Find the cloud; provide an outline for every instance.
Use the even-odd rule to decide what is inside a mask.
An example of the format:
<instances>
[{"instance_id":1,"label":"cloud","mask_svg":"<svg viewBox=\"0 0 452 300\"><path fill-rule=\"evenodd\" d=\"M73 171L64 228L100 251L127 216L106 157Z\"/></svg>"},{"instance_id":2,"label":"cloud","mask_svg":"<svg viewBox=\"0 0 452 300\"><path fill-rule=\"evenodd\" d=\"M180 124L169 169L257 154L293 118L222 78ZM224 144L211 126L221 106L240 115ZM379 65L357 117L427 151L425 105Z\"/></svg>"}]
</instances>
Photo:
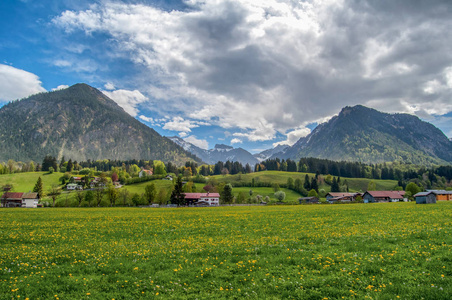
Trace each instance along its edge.
<instances>
[{"instance_id":1,"label":"cloud","mask_svg":"<svg viewBox=\"0 0 452 300\"><path fill-rule=\"evenodd\" d=\"M57 86L57 87L52 89L52 91L55 91L65 89L69 87L68 85L61 85Z\"/></svg>"},{"instance_id":2,"label":"cloud","mask_svg":"<svg viewBox=\"0 0 452 300\"><path fill-rule=\"evenodd\" d=\"M163 129L175 131L186 132L191 132L191 128L195 128L200 126L198 125L192 121L183 119L182 117L174 117L171 121L167 122L163 127Z\"/></svg>"},{"instance_id":3,"label":"cloud","mask_svg":"<svg viewBox=\"0 0 452 300\"><path fill-rule=\"evenodd\" d=\"M147 117L143 115L140 115L139 118L140 119L147 122L152 123L154 122L154 119L150 117Z\"/></svg>"},{"instance_id":4,"label":"cloud","mask_svg":"<svg viewBox=\"0 0 452 300\"><path fill-rule=\"evenodd\" d=\"M241 140L237 138L233 138L231 141L231 144L235 144L242 143L242 140Z\"/></svg>"},{"instance_id":5,"label":"cloud","mask_svg":"<svg viewBox=\"0 0 452 300\"><path fill-rule=\"evenodd\" d=\"M346 105L365 104L381 110L413 113L422 108L428 114L445 114L452 111L452 44L451 17L452 5L451 1L418 1L415 6L409 1L301 1L279 0L254 1L248 0L219 0L215 1L192 0L184 2L186 9L163 10L151 5L103 2L81 11L65 11L52 22L70 34L80 30L88 36L105 36L104 44L121 59L127 59L141 71L135 78L140 90L156 100L152 107L161 114L173 116L177 113L183 119L201 120L228 129L241 129L233 136L253 141L273 140L278 132L287 136L287 143L304 134L303 125L335 114ZM167 126L177 128L181 122L172 120ZM193 121L183 131L188 133Z\"/></svg>"},{"instance_id":6,"label":"cloud","mask_svg":"<svg viewBox=\"0 0 452 300\"><path fill-rule=\"evenodd\" d=\"M43 88L38 76L32 73L19 69L13 67L8 65L0 64L0 101L8 101L22 98L38 93L47 91Z\"/></svg>"},{"instance_id":7,"label":"cloud","mask_svg":"<svg viewBox=\"0 0 452 300\"><path fill-rule=\"evenodd\" d=\"M104 87L106 90L115 90L115 87L113 83L109 82L105 84Z\"/></svg>"},{"instance_id":8,"label":"cloud","mask_svg":"<svg viewBox=\"0 0 452 300\"><path fill-rule=\"evenodd\" d=\"M194 136L189 136L185 138L184 139L184 140L200 148L205 149L207 150L209 145L207 141L208 140L204 140L198 139Z\"/></svg>"},{"instance_id":9,"label":"cloud","mask_svg":"<svg viewBox=\"0 0 452 300\"><path fill-rule=\"evenodd\" d=\"M137 90L132 90L134 91L119 89L121 90L109 91L102 91L105 95L112 99L128 113L134 117L138 114L138 107L137 109L138 104L145 102L147 99L141 92Z\"/></svg>"},{"instance_id":10,"label":"cloud","mask_svg":"<svg viewBox=\"0 0 452 300\"><path fill-rule=\"evenodd\" d=\"M300 138L305 137L311 133L311 129L305 127L301 127L286 133L287 139L283 141L279 142L273 144L273 147L275 147L279 145L287 145L291 146L297 142Z\"/></svg>"}]
</instances>

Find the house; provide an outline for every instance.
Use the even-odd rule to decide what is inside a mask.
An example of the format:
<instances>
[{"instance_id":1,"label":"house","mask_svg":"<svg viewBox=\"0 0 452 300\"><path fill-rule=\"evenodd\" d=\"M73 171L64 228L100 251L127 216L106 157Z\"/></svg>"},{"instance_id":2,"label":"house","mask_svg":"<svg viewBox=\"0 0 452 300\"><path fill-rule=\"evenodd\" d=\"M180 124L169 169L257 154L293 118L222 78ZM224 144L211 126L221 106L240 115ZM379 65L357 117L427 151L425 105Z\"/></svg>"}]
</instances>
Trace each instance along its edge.
<instances>
[{"instance_id":1,"label":"house","mask_svg":"<svg viewBox=\"0 0 452 300\"><path fill-rule=\"evenodd\" d=\"M405 191L366 191L363 196L363 199L364 203L385 202L395 202L404 201Z\"/></svg>"},{"instance_id":2,"label":"house","mask_svg":"<svg viewBox=\"0 0 452 300\"><path fill-rule=\"evenodd\" d=\"M326 200L330 203L341 202L345 203L346 202L350 202L355 201L357 196L361 196L363 194L358 193L340 192L331 192L326 195Z\"/></svg>"},{"instance_id":3,"label":"house","mask_svg":"<svg viewBox=\"0 0 452 300\"><path fill-rule=\"evenodd\" d=\"M168 180L172 181L173 179L174 178L170 175L166 175L163 179L162 177L162 180Z\"/></svg>"},{"instance_id":4,"label":"house","mask_svg":"<svg viewBox=\"0 0 452 300\"><path fill-rule=\"evenodd\" d=\"M70 180L70 182L75 183L84 183L84 179L83 177L79 177L73 176Z\"/></svg>"},{"instance_id":5,"label":"house","mask_svg":"<svg viewBox=\"0 0 452 300\"><path fill-rule=\"evenodd\" d=\"M2 207L22 207L22 198L24 193L6 192L2 195L1 199Z\"/></svg>"},{"instance_id":6,"label":"house","mask_svg":"<svg viewBox=\"0 0 452 300\"><path fill-rule=\"evenodd\" d=\"M67 190L82 190L83 188L83 187L75 183L69 183L71 184L67 184L66 187Z\"/></svg>"},{"instance_id":7,"label":"house","mask_svg":"<svg viewBox=\"0 0 452 300\"><path fill-rule=\"evenodd\" d=\"M34 192L30 192L28 193L24 193L22 196L22 207L29 208L37 208L38 206L39 196L38 198L38 193Z\"/></svg>"},{"instance_id":8,"label":"house","mask_svg":"<svg viewBox=\"0 0 452 300\"><path fill-rule=\"evenodd\" d=\"M452 200L452 191L440 190L427 190L427 192L431 192L436 196L436 200L439 201L448 201Z\"/></svg>"},{"instance_id":9,"label":"house","mask_svg":"<svg viewBox=\"0 0 452 300\"><path fill-rule=\"evenodd\" d=\"M414 197L417 205L418 204L427 204L436 203L437 199L437 197L433 191L428 191L426 192L421 192L414 195Z\"/></svg>"},{"instance_id":10,"label":"house","mask_svg":"<svg viewBox=\"0 0 452 300\"><path fill-rule=\"evenodd\" d=\"M299 204L315 204L319 203L319 199L316 197L303 197L298 199L299 200Z\"/></svg>"},{"instance_id":11,"label":"house","mask_svg":"<svg viewBox=\"0 0 452 300\"><path fill-rule=\"evenodd\" d=\"M217 193L185 193L185 198L188 206L189 205L198 205L213 206L217 206L219 205L219 201L220 195Z\"/></svg>"},{"instance_id":12,"label":"house","mask_svg":"<svg viewBox=\"0 0 452 300\"><path fill-rule=\"evenodd\" d=\"M140 172L139 173L139 177L152 176L153 174L153 169L149 169L149 170L142 168Z\"/></svg>"}]
</instances>

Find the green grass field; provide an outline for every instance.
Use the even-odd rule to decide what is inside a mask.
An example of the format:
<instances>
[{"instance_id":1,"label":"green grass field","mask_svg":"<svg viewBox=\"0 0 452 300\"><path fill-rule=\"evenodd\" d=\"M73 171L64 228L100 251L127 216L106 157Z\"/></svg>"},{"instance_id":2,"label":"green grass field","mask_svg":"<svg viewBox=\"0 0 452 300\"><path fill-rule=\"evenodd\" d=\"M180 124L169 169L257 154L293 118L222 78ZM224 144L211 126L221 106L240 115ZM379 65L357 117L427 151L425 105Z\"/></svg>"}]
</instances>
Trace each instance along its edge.
<instances>
[{"instance_id":1,"label":"green grass field","mask_svg":"<svg viewBox=\"0 0 452 300\"><path fill-rule=\"evenodd\" d=\"M0 267L0 299L212 299L422 299L452 299L452 203L440 203L433 205L417 205L413 203L372 204L245 207L234 207L161 209L123 208L0 209L0 238L1 242Z\"/></svg>"},{"instance_id":2,"label":"green grass field","mask_svg":"<svg viewBox=\"0 0 452 300\"><path fill-rule=\"evenodd\" d=\"M274 195L275 192L274 192L273 188L259 187L234 187L233 190L233 194L237 197L240 192L244 193L246 196L246 198L249 198L249 191L252 190L253 192L253 196L260 195L263 197L262 201L267 196L269 197L271 201L275 201L276 202L277 200ZM298 193L291 190L282 188L281 191L285 192L286 196L284 203L291 204L298 204L298 198L302 197Z\"/></svg>"},{"instance_id":3,"label":"green grass field","mask_svg":"<svg viewBox=\"0 0 452 300\"><path fill-rule=\"evenodd\" d=\"M47 172L28 172L26 173L20 173L8 174L0 175L0 186L7 184L12 184L15 192L27 192L32 191L39 177L41 177L43 183L43 187L46 192L52 185L56 185L61 184L60 179L63 175L63 173L55 172L51 174Z\"/></svg>"}]
</instances>

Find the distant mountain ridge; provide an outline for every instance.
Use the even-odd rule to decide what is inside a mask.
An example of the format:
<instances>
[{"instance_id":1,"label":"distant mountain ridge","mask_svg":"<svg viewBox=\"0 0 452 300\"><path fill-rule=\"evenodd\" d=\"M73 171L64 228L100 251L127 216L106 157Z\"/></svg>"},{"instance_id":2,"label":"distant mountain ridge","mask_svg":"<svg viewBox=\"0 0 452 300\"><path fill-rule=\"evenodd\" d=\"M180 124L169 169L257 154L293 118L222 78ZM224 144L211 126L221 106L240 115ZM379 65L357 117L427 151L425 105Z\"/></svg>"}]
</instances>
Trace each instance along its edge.
<instances>
[{"instance_id":1,"label":"distant mountain ridge","mask_svg":"<svg viewBox=\"0 0 452 300\"><path fill-rule=\"evenodd\" d=\"M287 145L277 145L275 148L269 149L253 155L254 157L260 161L263 161L268 159L281 153L281 154L285 152L289 146Z\"/></svg>"},{"instance_id":2,"label":"distant mountain ridge","mask_svg":"<svg viewBox=\"0 0 452 300\"><path fill-rule=\"evenodd\" d=\"M452 142L445 136L443 132L431 124L423 121L415 116L407 114L388 114L360 105L352 107L346 107L336 116L329 121L318 126L307 136L298 140L294 145L288 148L281 153L273 155L272 158L285 159L289 158L297 160L302 157L313 157L334 160L358 161L366 163L378 163L394 161L403 161L421 165L436 164L452 164Z\"/></svg>"},{"instance_id":3,"label":"distant mountain ridge","mask_svg":"<svg viewBox=\"0 0 452 300\"><path fill-rule=\"evenodd\" d=\"M0 161L11 159L22 161L33 160L40 163L46 154L57 157L64 156L79 161L85 160L112 159L122 160L137 159L170 161L181 164L187 160L200 160L193 155L159 134L154 130L129 115L115 102L96 89L86 84L76 84L66 89L34 95L24 99L8 103L0 109Z\"/></svg>"},{"instance_id":4,"label":"distant mountain ridge","mask_svg":"<svg viewBox=\"0 0 452 300\"><path fill-rule=\"evenodd\" d=\"M243 165L250 164L253 168L255 164L259 162L253 155L244 149L240 148L234 148L228 145L220 144L215 145L214 149L206 150L198 147L178 137L174 136L168 138L177 144L182 147L187 151L197 156L204 162L208 164L214 164L220 161L224 162L228 161L237 161L243 164Z\"/></svg>"}]
</instances>

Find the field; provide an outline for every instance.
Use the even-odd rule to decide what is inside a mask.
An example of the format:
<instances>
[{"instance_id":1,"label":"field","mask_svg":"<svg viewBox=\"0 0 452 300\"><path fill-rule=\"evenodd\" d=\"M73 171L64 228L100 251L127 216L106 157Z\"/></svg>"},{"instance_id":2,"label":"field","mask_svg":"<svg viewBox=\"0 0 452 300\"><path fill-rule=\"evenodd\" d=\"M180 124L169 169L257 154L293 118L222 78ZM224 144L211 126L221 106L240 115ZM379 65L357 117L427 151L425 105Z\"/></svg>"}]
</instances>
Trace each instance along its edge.
<instances>
[{"instance_id":1,"label":"field","mask_svg":"<svg viewBox=\"0 0 452 300\"><path fill-rule=\"evenodd\" d=\"M262 299L452 299L452 202L432 205L417 205L412 203L282 206L261 207L169 208L84 208L0 209L0 281L0 299L180 299L241 298Z\"/></svg>"}]
</instances>

